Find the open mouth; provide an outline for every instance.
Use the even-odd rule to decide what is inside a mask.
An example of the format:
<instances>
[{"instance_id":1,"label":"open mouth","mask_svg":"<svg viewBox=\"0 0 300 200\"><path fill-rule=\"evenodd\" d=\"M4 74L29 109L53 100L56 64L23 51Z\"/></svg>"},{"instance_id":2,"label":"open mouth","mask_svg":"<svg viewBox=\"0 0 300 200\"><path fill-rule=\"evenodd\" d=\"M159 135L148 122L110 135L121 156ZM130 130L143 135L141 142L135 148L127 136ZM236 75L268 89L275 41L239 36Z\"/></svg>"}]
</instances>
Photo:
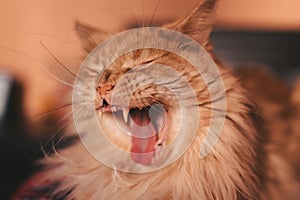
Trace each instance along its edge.
<instances>
[{"instance_id":1,"label":"open mouth","mask_svg":"<svg viewBox=\"0 0 300 200\"><path fill-rule=\"evenodd\" d=\"M108 104L104 99L102 106L97 109L103 112L109 112L113 114L118 121L122 123L126 126L131 138L131 159L135 162L144 165L149 165L153 164L158 160L160 151L161 151L164 145L165 139L164 134L164 126L165 124L167 111L162 104L157 104L140 108L131 107L127 107L112 105Z\"/></svg>"}]
</instances>

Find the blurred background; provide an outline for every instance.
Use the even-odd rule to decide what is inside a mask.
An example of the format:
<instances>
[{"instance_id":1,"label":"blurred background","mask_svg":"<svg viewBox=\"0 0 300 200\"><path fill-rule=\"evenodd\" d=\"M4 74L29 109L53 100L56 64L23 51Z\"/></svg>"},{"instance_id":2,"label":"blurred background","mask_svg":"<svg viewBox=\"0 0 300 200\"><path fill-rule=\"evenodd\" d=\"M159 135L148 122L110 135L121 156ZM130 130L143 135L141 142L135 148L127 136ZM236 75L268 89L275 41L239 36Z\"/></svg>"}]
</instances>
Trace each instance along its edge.
<instances>
[{"instance_id":1,"label":"blurred background","mask_svg":"<svg viewBox=\"0 0 300 200\"><path fill-rule=\"evenodd\" d=\"M66 101L62 97L68 87L58 81L57 76L71 83L71 78L64 77L64 73L60 74L58 64L53 57L47 52L46 48L60 61L70 69L77 69L84 54L79 46L80 42L74 29L75 20L93 27L107 31L117 31L123 27L134 26L136 22L141 26L149 24L153 15L153 25L171 21L188 14L199 0L160 0L158 5L158 0L97 0L81 1L65 0L61 1L15 0L6 1L0 0L0 145L0 199L6 199L17 187L35 168L34 161L44 155L40 149L40 144L46 144L46 151L51 151L51 144L47 143L48 139L63 126L63 122L57 123L59 113L46 111L64 105ZM226 65L235 68L250 65L255 65L266 69L286 82L289 88L300 73L300 0L292 0L281 1L275 0L220 0L217 12L217 21L212 37L212 41L215 47L215 52Z\"/></svg>"}]
</instances>

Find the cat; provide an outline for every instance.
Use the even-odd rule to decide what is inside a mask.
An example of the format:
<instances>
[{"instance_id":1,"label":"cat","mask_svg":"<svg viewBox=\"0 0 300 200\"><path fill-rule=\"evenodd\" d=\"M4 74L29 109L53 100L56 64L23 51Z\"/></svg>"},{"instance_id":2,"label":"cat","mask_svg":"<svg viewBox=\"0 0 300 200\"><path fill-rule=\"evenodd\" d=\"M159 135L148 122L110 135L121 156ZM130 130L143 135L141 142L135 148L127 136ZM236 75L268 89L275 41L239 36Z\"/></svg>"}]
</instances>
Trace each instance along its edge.
<instances>
[{"instance_id":1,"label":"cat","mask_svg":"<svg viewBox=\"0 0 300 200\"><path fill-rule=\"evenodd\" d=\"M122 136L117 134L120 128L113 121L111 114L111 97L119 79L125 74L138 70L138 66L156 63L167 65L178 71L182 72L195 91L197 99L204 103L196 106L200 113L199 125L194 139L186 151L176 160L163 168L143 173L124 172L103 164L93 157L80 141L42 160L43 169L28 180L12 199L181 199L256 199L295 199L299 197L296 169L297 161L293 165L288 158L293 154L285 155L274 141L274 130L264 124L269 120L264 113L269 111L262 108L268 103L262 103L262 107L254 103L253 90L240 80L215 57L209 38L212 28L217 0L201 0L188 16L162 27L179 32L188 36L202 45L216 63L224 84L226 95L226 113L224 125L219 140L205 158L199 158L199 151L208 126L212 102L206 85L200 76L194 76L193 66L185 60L171 53L162 50L142 49L123 55L105 70L99 80L95 104L101 126L109 140L125 150L133 153L132 160L141 165L151 165L153 161L153 155L141 156L134 156L134 153L147 153L156 151L160 146L170 144L174 138L173 132L177 130L177 122L181 120L177 106L178 102L167 89L152 86L134 93L130 105L130 109L125 112L125 123L129 114L132 119L128 123L134 122L141 124L148 122L148 116L154 103L160 102L163 106L159 108L166 128L149 140L144 150L138 149L145 141L132 136L130 141L127 136ZM90 51L111 35L81 24L76 24L85 50ZM87 133L84 137L91 143L96 139ZM151 125L151 132L156 132L161 125ZM96 150L103 151L102 145L96 146ZM129 81L133 82L139 77L133 76ZM125 92L130 88L125 84ZM173 147L172 152L179 151ZM191 117L184 114L183 118ZM163 132L167 132L163 139ZM297 101L296 97L292 98Z\"/></svg>"}]
</instances>

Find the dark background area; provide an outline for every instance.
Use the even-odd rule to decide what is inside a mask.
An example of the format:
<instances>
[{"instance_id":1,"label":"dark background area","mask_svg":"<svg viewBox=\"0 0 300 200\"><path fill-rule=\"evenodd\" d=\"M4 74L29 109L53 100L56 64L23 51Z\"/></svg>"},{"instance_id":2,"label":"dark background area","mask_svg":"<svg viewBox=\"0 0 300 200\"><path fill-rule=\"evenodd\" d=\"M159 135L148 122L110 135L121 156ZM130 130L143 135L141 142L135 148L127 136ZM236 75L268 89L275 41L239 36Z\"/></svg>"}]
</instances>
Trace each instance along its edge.
<instances>
[{"instance_id":1,"label":"dark background area","mask_svg":"<svg viewBox=\"0 0 300 200\"><path fill-rule=\"evenodd\" d=\"M273 71L282 78L291 83L299 75L300 69L300 32L295 31L287 32L282 31L278 32L274 31L240 31L218 30L212 34L212 41L215 48L215 52L221 60L231 67L241 67L255 65L267 68Z\"/></svg>"},{"instance_id":2,"label":"dark background area","mask_svg":"<svg viewBox=\"0 0 300 200\"><path fill-rule=\"evenodd\" d=\"M64 132L60 130L58 119L54 119L51 113L35 123L29 123L24 114L23 101L24 100L23 96L24 90L21 84L16 80L6 74L2 74L0 77L0 84L6 85L10 86L8 92L0 91L3 99L4 96L7 101L0 100L0 103L5 103L5 109L3 113L0 113L0 157L1 161L0 166L0 199L3 200L9 199L10 196L15 192L19 185L23 183L30 175L41 168L37 161L45 156L45 153L49 154L53 153L53 144L55 144L55 149L63 148L67 145L72 143L73 138L69 138L63 141L59 140ZM54 137L51 136L55 133Z\"/></svg>"}]
</instances>

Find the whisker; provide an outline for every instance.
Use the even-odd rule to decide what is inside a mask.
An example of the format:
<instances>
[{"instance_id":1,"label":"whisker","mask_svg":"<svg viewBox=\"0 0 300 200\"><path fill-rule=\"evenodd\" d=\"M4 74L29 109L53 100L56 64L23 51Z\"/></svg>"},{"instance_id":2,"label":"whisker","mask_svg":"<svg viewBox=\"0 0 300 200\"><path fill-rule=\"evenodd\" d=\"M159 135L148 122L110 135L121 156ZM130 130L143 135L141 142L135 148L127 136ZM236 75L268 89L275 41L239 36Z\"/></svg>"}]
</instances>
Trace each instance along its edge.
<instances>
[{"instance_id":1,"label":"whisker","mask_svg":"<svg viewBox=\"0 0 300 200\"><path fill-rule=\"evenodd\" d=\"M156 6L150 20L149 26L152 26L152 23L155 15L157 11L160 4L161 0L158 0L156 4Z\"/></svg>"},{"instance_id":2,"label":"whisker","mask_svg":"<svg viewBox=\"0 0 300 200\"><path fill-rule=\"evenodd\" d=\"M67 122L64 124L54 132L52 136L45 142L43 142L43 146L49 145L48 144L52 141L53 141L55 136L63 129L68 125L68 122ZM60 123L68 117L70 116L68 115L71 115L73 111L71 111L66 114L57 122L54 124L58 124ZM47 154L49 153L45 152L47 156Z\"/></svg>"},{"instance_id":3,"label":"whisker","mask_svg":"<svg viewBox=\"0 0 300 200\"><path fill-rule=\"evenodd\" d=\"M43 68L47 68L47 66L45 65L39 60L35 58L24 53L17 50L6 47L0 46L0 49L6 50L17 54L26 57L24 58L29 58L34 61L38 64L42 66ZM50 75L50 76L67 86L72 87L73 87L73 85L65 81L60 79L52 74L47 70L46 70Z\"/></svg>"},{"instance_id":4,"label":"whisker","mask_svg":"<svg viewBox=\"0 0 300 200\"><path fill-rule=\"evenodd\" d=\"M69 106L80 104L85 102L87 101L79 101L81 102L77 102L73 103L73 102L59 107L51 109L47 111L37 115L37 117L33 120L37 120L42 118L54 112L64 108L71 107Z\"/></svg>"},{"instance_id":5,"label":"whisker","mask_svg":"<svg viewBox=\"0 0 300 200\"><path fill-rule=\"evenodd\" d=\"M65 137L64 136L63 134L55 144L53 139L51 143L52 149L55 154L56 155L62 159L64 159L62 156L61 157L56 148L56 146L60 141L63 141L61 140Z\"/></svg>"},{"instance_id":6,"label":"whisker","mask_svg":"<svg viewBox=\"0 0 300 200\"><path fill-rule=\"evenodd\" d=\"M56 62L68 72L73 76L79 80L83 82L86 82L81 79L75 74L65 66L62 62L58 60L54 54L50 51L42 41L39 41L40 43L43 47L50 55Z\"/></svg>"},{"instance_id":7,"label":"whisker","mask_svg":"<svg viewBox=\"0 0 300 200\"><path fill-rule=\"evenodd\" d=\"M72 45L76 47L78 47L83 50L87 53L88 53L90 52L86 50L88 49L83 48L85 47L79 43L72 41L71 41L67 39L70 36L68 35L66 39L64 39L55 35L44 33L32 33L28 32L23 34L30 35L44 36L53 38L64 41L64 44L68 44Z\"/></svg>"},{"instance_id":8,"label":"whisker","mask_svg":"<svg viewBox=\"0 0 300 200\"><path fill-rule=\"evenodd\" d=\"M66 162L68 162L72 164L75 164L74 161L71 160L66 158L67 157L65 157L61 155L60 155L55 146L55 145L58 143L54 144L54 140L52 140L52 149L56 156L62 160ZM63 134L59 140L60 142L64 137L64 136Z\"/></svg>"},{"instance_id":9,"label":"whisker","mask_svg":"<svg viewBox=\"0 0 300 200\"><path fill-rule=\"evenodd\" d=\"M40 151L41 151L44 157L47 158L48 156L48 152L46 152L46 151L43 144L41 143L43 142L38 143L40 144L40 150L39 151L35 153L36 155L39 154Z\"/></svg>"},{"instance_id":10,"label":"whisker","mask_svg":"<svg viewBox=\"0 0 300 200\"><path fill-rule=\"evenodd\" d=\"M52 143L53 147L53 151L54 149L56 152L56 148L54 147L58 146L61 141L62 143L62 141L65 136L66 135L62 135L54 144L54 139Z\"/></svg>"},{"instance_id":11,"label":"whisker","mask_svg":"<svg viewBox=\"0 0 300 200\"><path fill-rule=\"evenodd\" d=\"M55 149L53 148L54 140L57 134L66 127L68 126L68 123L67 122L63 125L53 133L53 137L52 135L49 140L42 144L43 143L40 143L41 149L42 152L45 157L49 157L48 156L51 151L51 148L47 153L44 147L48 145L51 142L52 149L55 153Z\"/></svg>"},{"instance_id":12,"label":"whisker","mask_svg":"<svg viewBox=\"0 0 300 200\"><path fill-rule=\"evenodd\" d=\"M32 157L34 159L38 156L39 158L40 152L41 152L43 156L47 158L51 152L51 149L47 151L46 152L46 148L45 148L50 142L54 140L58 132L59 132L67 126L68 126L68 122L67 122L63 125L56 131L55 132L50 138L50 140L49 138L46 142L40 141L39 144L40 148L39 149L36 153L34 153Z\"/></svg>"},{"instance_id":13,"label":"whisker","mask_svg":"<svg viewBox=\"0 0 300 200\"><path fill-rule=\"evenodd\" d=\"M142 27L145 27L145 9L144 11L145 8L144 3L145 5L145 0L143 0L142 3L142 13L143 11L142 15L143 19Z\"/></svg>"}]
</instances>

